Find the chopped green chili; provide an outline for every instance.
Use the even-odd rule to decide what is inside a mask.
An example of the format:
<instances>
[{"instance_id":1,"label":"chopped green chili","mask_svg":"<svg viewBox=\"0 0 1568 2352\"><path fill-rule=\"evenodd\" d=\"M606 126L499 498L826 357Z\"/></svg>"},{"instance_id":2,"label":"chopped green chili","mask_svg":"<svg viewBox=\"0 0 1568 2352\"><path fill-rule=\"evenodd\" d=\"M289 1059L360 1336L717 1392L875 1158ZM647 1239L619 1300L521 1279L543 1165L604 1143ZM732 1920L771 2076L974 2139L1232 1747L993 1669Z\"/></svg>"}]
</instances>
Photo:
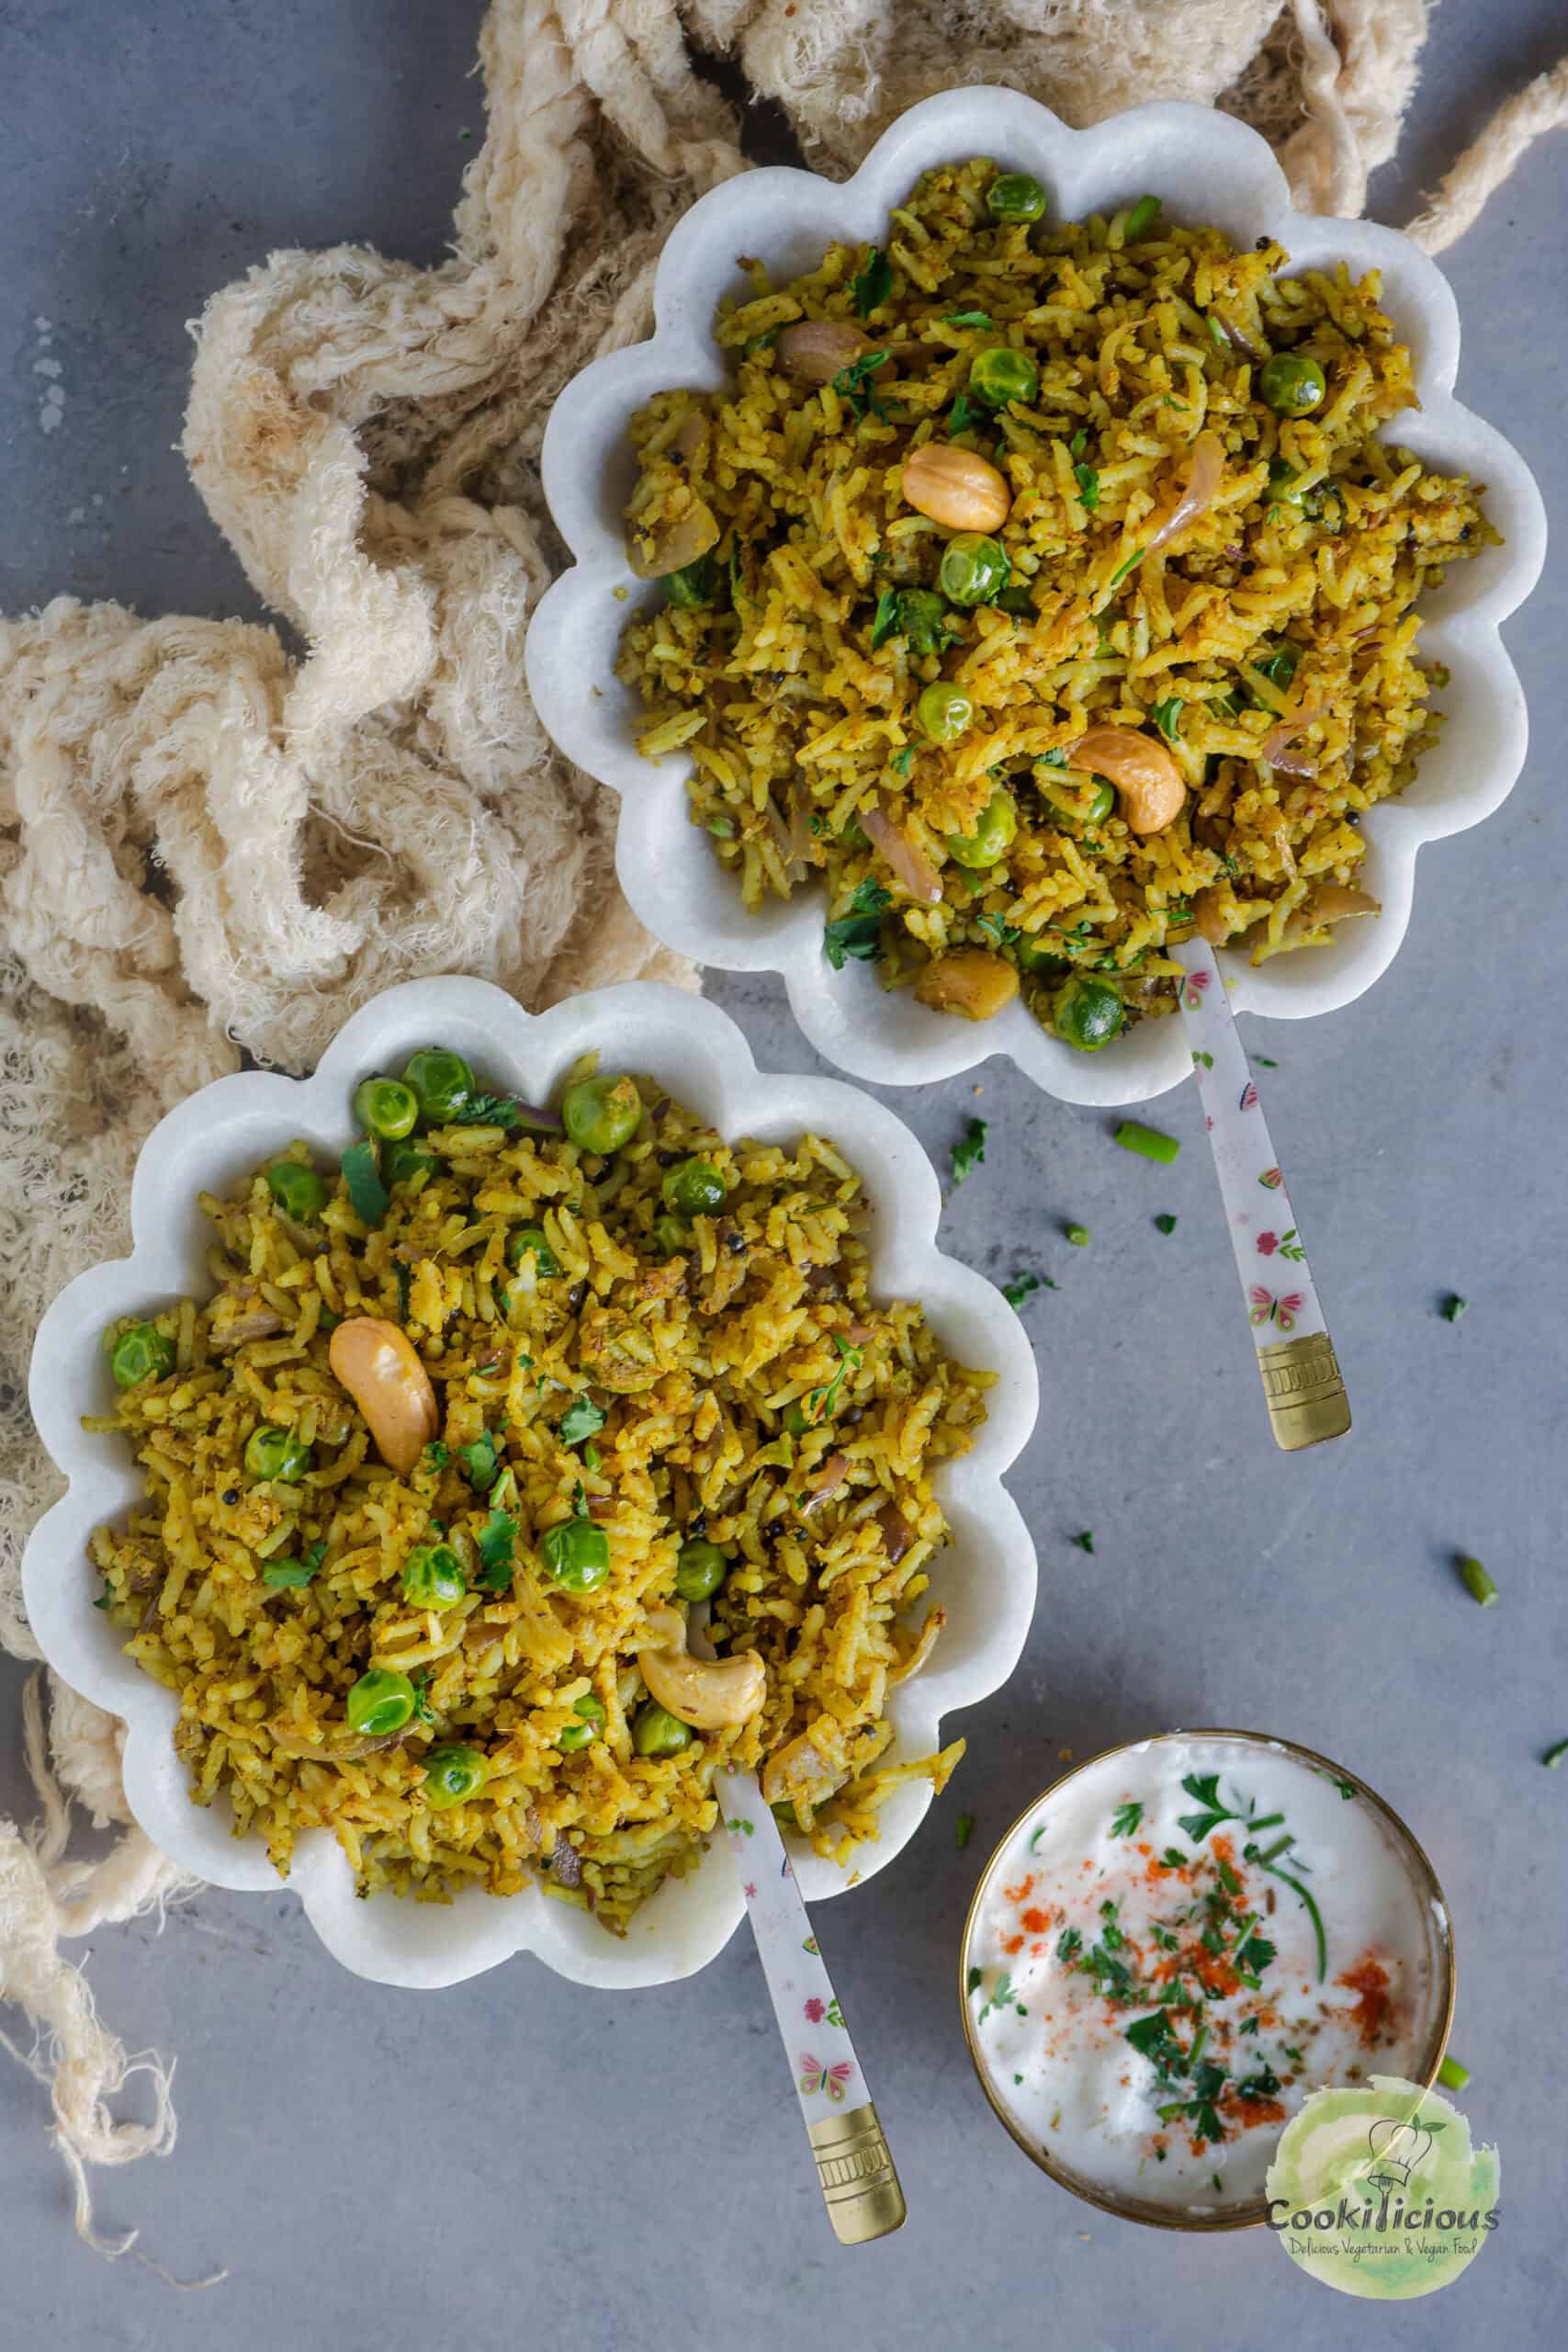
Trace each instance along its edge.
<instances>
[{"instance_id":1,"label":"chopped green chili","mask_svg":"<svg viewBox=\"0 0 1568 2352\"><path fill-rule=\"evenodd\" d=\"M1066 1239L1075 1246L1086 1247L1090 1243L1091 1237L1089 1227L1077 1223L1068 1223L1064 1229Z\"/></svg>"},{"instance_id":2,"label":"chopped green chili","mask_svg":"<svg viewBox=\"0 0 1568 2352\"><path fill-rule=\"evenodd\" d=\"M1179 1157L1180 1147L1179 1140L1136 1121L1122 1121L1115 1131L1114 1139L1118 1145L1146 1159L1168 1166Z\"/></svg>"},{"instance_id":3,"label":"chopped green chili","mask_svg":"<svg viewBox=\"0 0 1568 2352\"><path fill-rule=\"evenodd\" d=\"M1480 1560L1471 1555L1458 1555L1457 1566L1461 1578L1472 1596L1483 1608L1494 1605L1499 1599L1498 1588Z\"/></svg>"}]
</instances>

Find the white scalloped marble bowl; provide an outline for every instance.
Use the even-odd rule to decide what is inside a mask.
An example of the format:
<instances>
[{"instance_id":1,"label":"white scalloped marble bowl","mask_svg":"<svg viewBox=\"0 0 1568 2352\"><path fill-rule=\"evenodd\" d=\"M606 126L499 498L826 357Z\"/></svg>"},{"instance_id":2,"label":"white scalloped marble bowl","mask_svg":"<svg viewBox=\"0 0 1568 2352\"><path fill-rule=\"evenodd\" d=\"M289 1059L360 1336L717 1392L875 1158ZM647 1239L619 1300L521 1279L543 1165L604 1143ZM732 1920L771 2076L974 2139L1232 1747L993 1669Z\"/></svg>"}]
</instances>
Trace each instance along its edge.
<instances>
[{"instance_id":1,"label":"white scalloped marble bowl","mask_svg":"<svg viewBox=\"0 0 1568 2352\"><path fill-rule=\"evenodd\" d=\"M114 1317L209 1288L198 1191L222 1191L296 1136L333 1156L353 1137L350 1096L362 1075L396 1067L433 1038L454 1045L493 1083L546 1098L578 1055L596 1047L607 1064L648 1070L725 1134L782 1140L810 1127L833 1136L865 1179L875 1293L919 1298L949 1351L1001 1374L973 1452L940 1468L937 1482L954 1535L932 1579L949 1623L927 1668L890 1698L897 1756L922 1756L940 1745L942 1715L992 1693L1016 1664L1032 1612L1036 1569L1030 1533L1000 1479L1032 1429L1038 1396L1033 1356L1018 1317L991 1283L937 1250L940 1188L924 1149L890 1112L840 1081L759 1072L741 1032L716 1007L668 987L638 983L581 996L534 1018L497 988L468 978L413 982L381 995L345 1025L310 1080L249 1073L209 1084L163 1120L144 1145L131 1186L132 1255L84 1272L51 1306L34 1343L29 1396L35 1422L69 1489L35 1528L23 1566L28 1616L46 1658L69 1685L126 1720L125 1787L136 1820L176 1863L230 1889L276 1890L280 1884L257 1838L235 1839L227 1811L195 1807L171 1742L177 1702L123 1654L116 1630L92 1605L100 1585L85 1555L90 1529L126 1511L141 1495L141 1479L123 1441L83 1432L80 1416L109 1409L113 1394L100 1337ZM289 1881L324 1944L351 1971L411 1988L449 1985L525 1950L583 1984L633 1986L672 1981L701 1967L725 1945L743 1905L722 1840L684 1880L667 1882L618 1941L581 1913L533 1890L502 1900L473 1890L446 1906L355 1897L347 1860L327 1831L303 1837ZM911 1838L931 1799L926 1782L902 1787L885 1810L881 1840L856 1858L861 1879L886 1866ZM798 1871L808 1901L840 1893L850 1874L810 1855Z\"/></svg>"},{"instance_id":2,"label":"white scalloped marble bowl","mask_svg":"<svg viewBox=\"0 0 1568 2352\"><path fill-rule=\"evenodd\" d=\"M628 617L663 594L628 571L620 518L636 473L626 431L633 413L661 387L718 388L727 372L709 329L717 298L743 284L737 255L759 255L780 280L811 266L835 239L875 239L921 170L979 153L1041 178L1056 218L1079 218L1159 190L1169 219L1216 223L1245 246L1265 232L1282 242L1296 269L1336 263L1382 271L1388 311L1412 349L1422 406L1385 428L1440 470L1465 470L1486 484L1486 507L1505 543L1457 566L1424 603L1423 651L1452 673L1438 703L1448 720L1409 791L1367 816L1366 884L1383 902L1381 919L1348 926L1339 942L1253 968L1244 958L1224 958L1235 1007L1290 1019L1332 1011L1361 994L1391 962L1408 924L1417 848L1480 821L1502 802L1523 763L1528 732L1523 695L1497 629L1535 582L1545 550L1544 508L1529 471L1507 442L1452 397L1460 331L1453 295L1435 265L1400 233L1371 223L1296 213L1268 144L1229 116L1179 104L1149 105L1077 132L1032 100L1005 89L967 88L931 98L899 119L845 185L791 169L764 169L727 183L697 202L671 235L657 270L654 338L596 361L568 385L554 406L543 444L543 483L555 522L576 561L542 599L526 642L527 681L544 724L565 753L622 796L616 864L626 898L657 937L705 965L782 972L797 1022L815 1046L843 1070L886 1084L945 1079L1002 1051L1048 1093L1084 1104L1137 1102L1170 1087L1190 1069L1179 1022L1146 1021L1092 1057L1060 1046L1019 1005L978 1026L924 1010L908 990L886 993L863 965L835 974L823 957L821 893L808 888L752 915L686 810L687 759L642 760L634 744L641 704L614 675L617 645Z\"/></svg>"}]
</instances>

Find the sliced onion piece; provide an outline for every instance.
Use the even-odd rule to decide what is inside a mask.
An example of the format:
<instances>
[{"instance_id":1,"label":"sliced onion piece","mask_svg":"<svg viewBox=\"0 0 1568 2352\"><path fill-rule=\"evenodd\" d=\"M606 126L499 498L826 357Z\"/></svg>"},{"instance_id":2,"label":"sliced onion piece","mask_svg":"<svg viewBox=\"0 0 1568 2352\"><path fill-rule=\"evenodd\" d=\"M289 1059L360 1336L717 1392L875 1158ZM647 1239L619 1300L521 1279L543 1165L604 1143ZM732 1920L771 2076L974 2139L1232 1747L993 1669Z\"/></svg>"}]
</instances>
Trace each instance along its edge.
<instances>
[{"instance_id":1,"label":"sliced onion piece","mask_svg":"<svg viewBox=\"0 0 1568 2352\"><path fill-rule=\"evenodd\" d=\"M1258 751L1259 760L1291 776L1302 780L1314 779L1319 770L1317 762L1290 749L1296 737L1306 730L1320 715L1320 705L1307 705L1294 714L1280 721L1264 738Z\"/></svg>"},{"instance_id":2,"label":"sliced onion piece","mask_svg":"<svg viewBox=\"0 0 1568 2352\"><path fill-rule=\"evenodd\" d=\"M850 1457L842 1452L834 1452L828 1456L810 1491L799 1507L803 1515L811 1512L830 1498L844 1482L850 1468Z\"/></svg>"},{"instance_id":3,"label":"sliced onion piece","mask_svg":"<svg viewBox=\"0 0 1568 2352\"><path fill-rule=\"evenodd\" d=\"M1174 509L1144 548L1145 555L1156 551L1206 512L1213 501L1224 476L1224 459L1223 444L1216 433L1201 433L1193 447L1192 461L1183 493Z\"/></svg>"},{"instance_id":4,"label":"sliced onion piece","mask_svg":"<svg viewBox=\"0 0 1568 2352\"><path fill-rule=\"evenodd\" d=\"M877 806L869 806L860 810L860 820L869 841L886 861L897 881L919 902L935 906L942 899L942 885L936 871L906 833Z\"/></svg>"}]
</instances>

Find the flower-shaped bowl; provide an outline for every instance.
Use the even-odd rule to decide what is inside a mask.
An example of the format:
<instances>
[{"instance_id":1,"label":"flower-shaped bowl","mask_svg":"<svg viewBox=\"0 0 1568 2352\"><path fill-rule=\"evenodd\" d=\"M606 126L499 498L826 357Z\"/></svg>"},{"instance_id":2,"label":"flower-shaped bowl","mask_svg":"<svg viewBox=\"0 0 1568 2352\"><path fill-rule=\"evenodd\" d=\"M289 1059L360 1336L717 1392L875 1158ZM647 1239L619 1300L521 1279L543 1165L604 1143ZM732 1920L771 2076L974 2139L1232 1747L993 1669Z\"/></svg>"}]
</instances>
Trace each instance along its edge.
<instances>
[{"instance_id":1,"label":"flower-shaped bowl","mask_svg":"<svg viewBox=\"0 0 1568 2352\"><path fill-rule=\"evenodd\" d=\"M528 683L543 722L564 752L621 796L616 865L627 899L659 939L705 965L781 972L801 1029L837 1067L880 1083L919 1083L952 1076L1003 1051L1043 1089L1068 1102L1108 1103L1144 1100L1174 1084L1190 1067L1178 1022L1145 1021L1093 1057L1062 1046L1019 1003L977 1026L921 1008L908 989L887 992L863 964L835 973L823 956L821 894L808 887L752 914L686 811L686 756L646 762L635 747L642 706L614 669L626 621L664 593L630 573L620 519L636 476L627 431L634 413L660 388L718 389L727 371L710 328L718 298L744 286L739 255L761 257L779 283L814 265L834 240L876 240L920 172L942 163L983 154L1042 180L1055 218L1078 219L1157 190L1172 220L1216 224L1244 247L1266 233L1283 243L1293 266L1381 271L1386 307L1412 351L1420 406L1392 420L1385 432L1438 469L1475 477L1503 543L1456 567L1423 604L1423 654L1450 672L1438 703L1447 720L1407 792L1367 815L1365 879L1383 910L1330 944L1252 967L1243 957L1223 958L1235 1007L1286 1019L1329 1012L1359 996L1391 962L1408 924L1417 849L1487 817L1506 796L1523 763L1528 731L1523 696L1498 629L1538 577L1545 550L1544 506L1529 471L1509 444L1453 398L1460 331L1454 297L1438 267L1404 236L1383 226L1294 212L1276 158L1259 136L1224 114L1177 103L1141 107L1079 132L1026 96L1001 88L964 88L926 100L896 121L847 184L791 169L760 169L700 198L670 235L657 272L653 339L597 359L559 394L543 441L543 483L555 522L576 561L541 600L525 645Z\"/></svg>"},{"instance_id":2,"label":"flower-shaped bowl","mask_svg":"<svg viewBox=\"0 0 1568 2352\"><path fill-rule=\"evenodd\" d=\"M135 1819L177 1864L209 1881L233 1889L276 1890L280 1883L258 1838L236 1838L225 1809L195 1806L171 1741L178 1702L124 1654L118 1631L92 1605L100 1587L85 1555L91 1529L125 1513L142 1494L141 1476L122 1439L83 1432L80 1417L111 1410L113 1391L100 1335L114 1318L210 1290L199 1191L223 1192L295 1136L333 1156L355 1137L350 1099L360 1077L393 1069L434 1039L457 1047L491 1084L540 1101L581 1054L598 1049L605 1064L649 1071L725 1135L778 1141L811 1128L833 1138L864 1178L874 1293L919 1299L950 1353L1001 1374L972 1452L939 1468L936 1480L954 1539L936 1562L932 1588L949 1620L928 1667L889 1697L895 1757L918 1758L940 1746L942 1716L993 1692L1016 1664L1032 1611L1036 1570L1031 1536L1000 1479L1032 1430L1038 1396L1033 1357L1018 1317L993 1284L937 1250L940 1188L923 1148L890 1112L840 1081L759 1072L741 1032L717 1008L666 986L636 983L580 996L534 1018L497 988L470 978L414 981L381 995L347 1023L309 1080L245 1073L211 1083L163 1119L143 1146L131 1187L132 1254L85 1272L57 1297L39 1327L28 1391L35 1422L69 1489L35 1528L23 1565L27 1613L47 1660L70 1686L125 1720L124 1784ZM596 1986L632 1986L672 1981L701 1967L723 1947L742 1914L742 1900L722 1838L684 1879L668 1881L618 1940L584 1914L531 1889L504 1899L470 1889L447 1905L355 1896L349 1863L328 1831L302 1836L289 1881L324 1944L348 1969L412 1988L447 1985L526 1950L565 1976ZM861 1849L851 1873L807 1853L796 1864L806 1898L818 1901L881 1869L908 1842L931 1798L928 1781L896 1789L877 1843Z\"/></svg>"}]
</instances>

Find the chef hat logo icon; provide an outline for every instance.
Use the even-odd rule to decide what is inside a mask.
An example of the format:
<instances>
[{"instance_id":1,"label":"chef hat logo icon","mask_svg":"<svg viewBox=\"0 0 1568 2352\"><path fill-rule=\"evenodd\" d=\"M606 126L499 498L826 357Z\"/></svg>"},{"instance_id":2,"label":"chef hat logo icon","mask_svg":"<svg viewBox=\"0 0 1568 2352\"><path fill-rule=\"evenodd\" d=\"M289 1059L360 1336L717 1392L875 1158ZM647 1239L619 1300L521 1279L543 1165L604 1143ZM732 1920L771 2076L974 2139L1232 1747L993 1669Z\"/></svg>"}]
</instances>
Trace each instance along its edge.
<instances>
[{"instance_id":1,"label":"chef hat logo icon","mask_svg":"<svg viewBox=\"0 0 1568 2352\"><path fill-rule=\"evenodd\" d=\"M1418 2125L1391 2118L1382 2118L1373 2122L1367 2136L1370 2150L1381 2171L1371 2178L1386 2177L1403 2188L1407 2187L1411 2176L1432 2147L1432 2133Z\"/></svg>"}]
</instances>

